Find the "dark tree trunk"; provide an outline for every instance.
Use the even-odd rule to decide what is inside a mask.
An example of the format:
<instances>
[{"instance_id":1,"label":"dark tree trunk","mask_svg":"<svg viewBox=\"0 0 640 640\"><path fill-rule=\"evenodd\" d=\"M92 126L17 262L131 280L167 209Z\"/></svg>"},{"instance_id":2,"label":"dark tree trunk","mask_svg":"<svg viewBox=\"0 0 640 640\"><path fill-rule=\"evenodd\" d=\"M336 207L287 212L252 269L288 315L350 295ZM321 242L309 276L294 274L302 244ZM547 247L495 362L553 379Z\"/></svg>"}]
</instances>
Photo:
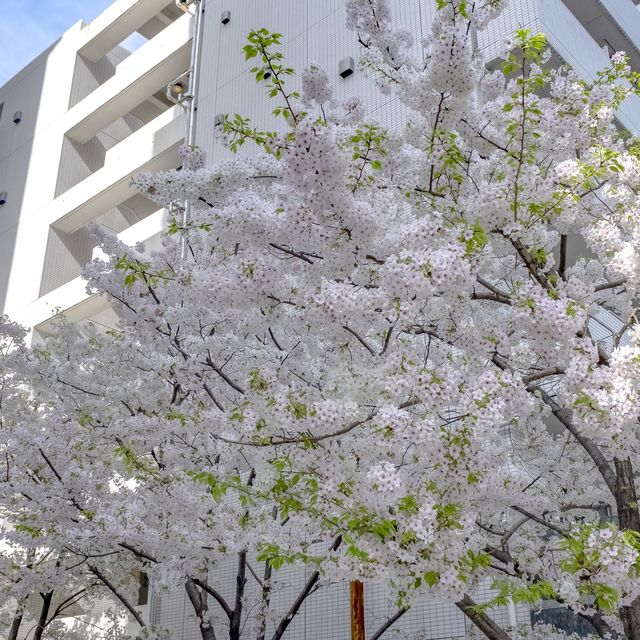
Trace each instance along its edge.
<instances>
[{"instance_id":1,"label":"dark tree trunk","mask_svg":"<svg viewBox=\"0 0 640 640\"><path fill-rule=\"evenodd\" d=\"M235 602L232 616L230 622L230 627L229 636L230 640L239 640L240 638L242 611L245 586L247 581L246 576L246 551L239 552L238 569L236 579L236 589Z\"/></svg>"},{"instance_id":2,"label":"dark tree trunk","mask_svg":"<svg viewBox=\"0 0 640 640\"><path fill-rule=\"evenodd\" d=\"M13 619L12 625L8 637L7 635L7 640L17 640L18 636L19 629L23 618L22 610L20 604L19 604Z\"/></svg>"},{"instance_id":3,"label":"dark tree trunk","mask_svg":"<svg viewBox=\"0 0 640 640\"><path fill-rule=\"evenodd\" d=\"M467 594L459 601L455 604L483 634L490 640L512 640L510 635L483 612L476 610L476 604Z\"/></svg>"},{"instance_id":4,"label":"dark tree trunk","mask_svg":"<svg viewBox=\"0 0 640 640\"><path fill-rule=\"evenodd\" d=\"M46 627L53 594L53 590L45 594L40 594L43 601L37 625L34 633L33 640L41 640L44 631Z\"/></svg>"},{"instance_id":5,"label":"dark tree trunk","mask_svg":"<svg viewBox=\"0 0 640 640\"><path fill-rule=\"evenodd\" d=\"M185 588L199 622L199 627L202 640L216 640L214 629L211 622L207 616L207 604L202 592L197 587L193 580L189 579L185 584Z\"/></svg>"},{"instance_id":6,"label":"dark tree trunk","mask_svg":"<svg viewBox=\"0 0 640 640\"><path fill-rule=\"evenodd\" d=\"M628 458L624 460L615 459L616 481L616 488L615 495L619 526L620 530L630 530L640 533L640 513L638 507L634 476L631 460ZM626 636L630 640L640 640L640 596L628 606L621 608L620 615Z\"/></svg>"}]
</instances>

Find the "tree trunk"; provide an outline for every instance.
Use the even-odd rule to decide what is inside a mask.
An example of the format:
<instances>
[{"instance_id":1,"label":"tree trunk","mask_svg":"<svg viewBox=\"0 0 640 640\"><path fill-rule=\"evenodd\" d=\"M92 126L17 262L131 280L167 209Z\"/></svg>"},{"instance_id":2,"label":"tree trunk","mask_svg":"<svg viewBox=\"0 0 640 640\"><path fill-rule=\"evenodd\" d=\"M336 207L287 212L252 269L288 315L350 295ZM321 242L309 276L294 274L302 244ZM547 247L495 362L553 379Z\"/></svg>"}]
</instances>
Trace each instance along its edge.
<instances>
[{"instance_id":1,"label":"tree trunk","mask_svg":"<svg viewBox=\"0 0 640 640\"><path fill-rule=\"evenodd\" d=\"M202 640L216 640L215 632L211 621L207 615L207 606L206 601L193 580L189 579L185 584L185 588L199 622L199 627Z\"/></svg>"},{"instance_id":2,"label":"tree trunk","mask_svg":"<svg viewBox=\"0 0 640 640\"><path fill-rule=\"evenodd\" d=\"M364 596L363 583L358 580L350 581L350 600L351 622L351 640L365 640L365 627L364 604Z\"/></svg>"},{"instance_id":3,"label":"tree trunk","mask_svg":"<svg viewBox=\"0 0 640 640\"><path fill-rule=\"evenodd\" d=\"M459 601L455 604L483 634L490 640L512 640L511 636L484 613L475 609L476 604L467 594Z\"/></svg>"},{"instance_id":4,"label":"tree trunk","mask_svg":"<svg viewBox=\"0 0 640 640\"><path fill-rule=\"evenodd\" d=\"M12 624L7 640L17 640L19 630L23 617L22 611L21 604L19 603L14 616Z\"/></svg>"},{"instance_id":5,"label":"tree trunk","mask_svg":"<svg viewBox=\"0 0 640 640\"><path fill-rule=\"evenodd\" d=\"M266 560L263 574L262 593L262 602L261 604L262 608L258 632L256 640L265 640L267 623L267 613L270 605L272 569L270 561Z\"/></svg>"},{"instance_id":6,"label":"tree trunk","mask_svg":"<svg viewBox=\"0 0 640 640\"><path fill-rule=\"evenodd\" d=\"M246 577L246 559L247 553L246 550L238 553L238 568L236 578L236 589L234 609L232 617L230 621L229 636L230 640L239 640L240 638L244 591L247 580Z\"/></svg>"},{"instance_id":7,"label":"tree trunk","mask_svg":"<svg viewBox=\"0 0 640 640\"><path fill-rule=\"evenodd\" d=\"M638 507L634 476L631 460L628 458L624 460L615 459L616 481L616 488L615 495L619 526L620 530L630 530L640 533L640 513ZM621 608L620 615L626 636L630 640L640 640L640 596L628 606Z\"/></svg>"},{"instance_id":8,"label":"tree trunk","mask_svg":"<svg viewBox=\"0 0 640 640\"><path fill-rule=\"evenodd\" d=\"M44 631L47 625L47 621L53 594L53 590L45 594L40 594L43 600L38 622L34 633L33 640L41 640Z\"/></svg>"}]
</instances>

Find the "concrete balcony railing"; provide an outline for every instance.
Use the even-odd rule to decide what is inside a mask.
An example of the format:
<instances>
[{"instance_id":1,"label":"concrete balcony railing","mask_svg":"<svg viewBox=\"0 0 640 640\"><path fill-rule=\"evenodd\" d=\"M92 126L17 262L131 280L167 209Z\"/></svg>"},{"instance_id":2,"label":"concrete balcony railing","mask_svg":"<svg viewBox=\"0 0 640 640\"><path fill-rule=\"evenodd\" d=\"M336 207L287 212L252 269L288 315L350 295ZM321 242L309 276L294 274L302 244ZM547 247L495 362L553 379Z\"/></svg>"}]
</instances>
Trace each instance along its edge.
<instances>
[{"instance_id":1,"label":"concrete balcony railing","mask_svg":"<svg viewBox=\"0 0 640 640\"><path fill-rule=\"evenodd\" d=\"M624 33L638 52L640 52L640 12L636 6L637 2L630 0L599 0L617 24L619 29Z\"/></svg>"},{"instance_id":2,"label":"concrete balcony railing","mask_svg":"<svg viewBox=\"0 0 640 640\"><path fill-rule=\"evenodd\" d=\"M88 294L86 290L86 283L82 277L77 277L43 296L12 315L15 320L26 326L33 326L42 335L52 334L53 330L53 320L57 309L64 309L65 317L71 321L80 321L91 317L109 308L109 304L105 298L95 294ZM166 228L167 213L166 209L161 209L116 235L121 240L128 245L134 245L140 242L145 243L146 250L150 251L159 247L161 233ZM92 258L105 259L105 254L98 248L94 248Z\"/></svg>"},{"instance_id":3,"label":"concrete balcony railing","mask_svg":"<svg viewBox=\"0 0 640 640\"><path fill-rule=\"evenodd\" d=\"M81 33L84 43L79 48L79 54L87 60L94 62L122 41L131 33L159 12L168 4L168 0L117 0L94 20L83 28Z\"/></svg>"},{"instance_id":4,"label":"concrete balcony railing","mask_svg":"<svg viewBox=\"0 0 640 640\"><path fill-rule=\"evenodd\" d=\"M130 184L131 177L142 171L158 171L176 167L179 163L177 150L184 138L186 122L184 111L179 105L168 110L109 150L104 167L100 169L55 199L47 208L46 216L50 225L60 231L71 233L84 226L95 217L125 201L135 193Z\"/></svg>"},{"instance_id":5,"label":"concrete balcony railing","mask_svg":"<svg viewBox=\"0 0 640 640\"><path fill-rule=\"evenodd\" d=\"M190 15L184 14L119 64L115 74L67 112L65 129L67 137L78 143L84 143L105 127L134 108L189 68L192 33L192 20Z\"/></svg>"},{"instance_id":6,"label":"concrete balcony railing","mask_svg":"<svg viewBox=\"0 0 640 640\"><path fill-rule=\"evenodd\" d=\"M542 30L546 33L550 45L585 81L593 81L598 73L610 64L608 51L604 47L600 47L583 26L560 0L537 0ZM634 134L640 133L640 97L633 95L625 100L615 116L623 126ZM638 41L640 41L640 13L628 0L603 0L605 5L609 4L632 12L638 31Z\"/></svg>"},{"instance_id":7,"label":"concrete balcony railing","mask_svg":"<svg viewBox=\"0 0 640 640\"><path fill-rule=\"evenodd\" d=\"M141 242L145 243L145 253L160 248L160 237L162 233L166 228L168 213L166 209L160 209L137 223L117 234L117 237L124 243L131 246ZM97 259L105 260L106 256L99 247L93 249L92 259Z\"/></svg>"}]
</instances>

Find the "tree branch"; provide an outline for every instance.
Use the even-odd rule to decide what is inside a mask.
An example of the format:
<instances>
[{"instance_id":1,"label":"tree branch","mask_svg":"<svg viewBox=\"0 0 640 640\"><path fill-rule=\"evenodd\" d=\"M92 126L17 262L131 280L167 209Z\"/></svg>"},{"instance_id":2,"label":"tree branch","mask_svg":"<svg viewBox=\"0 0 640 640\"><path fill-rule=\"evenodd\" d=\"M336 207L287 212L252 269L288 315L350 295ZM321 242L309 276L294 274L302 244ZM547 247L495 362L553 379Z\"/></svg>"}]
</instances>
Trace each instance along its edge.
<instances>
[{"instance_id":1,"label":"tree branch","mask_svg":"<svg viewBox=\"0 0 640 640\"><path fill-rule=\"evenodd\" d=\"M57 471L49 459L41 448L39 448L39 451L41 455L57 479L60 483L64 483L61 476Z\"/></svg>"},{"instance_id":2,"label":"tree branch","mask_svg":"<svg viewBox=\"0 0 640 640\"><path fill-rule=\"evenodd\" d=\"M272 640L280 640L291 622L306 599L313 591L314 587L318 581L320 575L318 571L314 571L305 584L303 588L285 616L281 619L271 639ZM340 545L342 541L342 536L338 536L330 548L330 551L335 551Z\"/></svg>"},{"instance_id":3,"label":"tree branch","mask_svg":"<svg viewBox=\"0 0 640 640\"><path fill-rule=\"evenodd\" d=\"M523 384L528 384L531 382L535 381L551 376L557 375L561 375L565 373L564 367L553 367L541 370L535 373L530 374L522 377Z\"/></svg>"},{"instance_id":4,"label":"tree branch","mask_svg":"<svg viewBox=\"0 0 640 640\"><path fill-rule=\"evenodd\" d=\"M596 466L607 486L615 498L616 492L616 477L615 472L598 447L590 438L582 435L577 427L572 420L570 411L560 406L545 390L538 386L532 385L527 385L526 390L532 394L539 393L541 398L546 405L549 406L553 414L584 449ZM502 370L513 370L504 358L496 354L492 358L493 363Z\"/></svg>"},{"instance_id":5,"label":"tree branch","mask_svg":"<svg viewBox=\"0 0 640 640\"><path fill-rule=\"evenodd\" d=\"M245 394L245 390L233 381L223 372L221 368L215 365L212 360L208 355L204 363L207 365L214 371L232 388L239 393L243 395Z\"/></svg>"},{"instance_id":6,"label":"tree branch","mask_svg":"<svg viewBox=\"0 0 640 640\"><path fill-rule=\"evenodd\" d=\"M126 543L118 543L118 546L130 551L135 555L139 557L147 560L154 563L158 563L157 559L143 552L138 550L134 547Z\"/></svg>"},{"instance_id":7,"label":"tree branch","mask_svg":"<svg viewBox=\"0 0 640 640\"><path fill-rule=\"evenodd\" d=\"M100 572L97 567L89 564L89 570L107 587L132 615L140 626L145 629L146 625L140 615L124 595L121 594L117 589L109 580L109 579Z\"/></svg>"},{"instance_id":8,"label":"tree branch","mask_svg":"<svg viewBox=\"0 0 640 640\"><path fill-rule=\"evenodd\" d=\"M567 256L567 243L568 239L566 234L562 234L560 239L559 258L558 274L564 281L566 276Z\"/></svg>"},{"instance_id":9,"label":"tree branch","mask_svg":"<svg viewBox=\"0 0 640 640\"><path fill-rule=\"evenodd\" d=\"M598 285L594 289L596 292L619 287L627 283L625 278L621 278L615 280Z\"/></svg>"},{"instance_id":10,"label":"tree branch","mask_svg":"<svg viewBox=\"0 0 640 640\"><path fill-rule=\"evenodd\" d=\"M230 633L229 631L230 640L239 640L240 636L240 627L243 605L243 600L246 582L247 582L246 576L247 554L245 549L238 554L238 566L236 578L236 588L234 608L230 622ZM252 483L248 482L249 486Z\"/></svg>"},{"instance_id":11,"label":"tree branch","mask_svg":"<svg viewBox=\"0 0 640 640\"><path fill-rule=\"evenodd\" d=\"M568 532L553 524L543 519L516 505L512 505L511 508L524 516L529 520L531 520L555 532L561 536L565 538L571 538Z\"/></svg>"},{"instance_id":12,"label":"tree branch","mask_svg":"<svg viewBox=\"0 0 640 640\"><path fill-rule=\"evenodd\" d=\"M580 434L579 430L572 421L570 411L562 407L544 390L538 387L536 387L530 390L539 392L542 399L551 409L553 414L565 427L584 449L591 458L600 473L611 493L615 496L616 486L616 475L611 465L606 459L596 444L589 438Z\"/></svg>"},{"instance_id":13,"label":"tree branch","mask_svg":"<svg viewBox=\"0 0 640 640\"><path fill-rule=\"evenodd\" d=\"M378 354L375 351L359 334L346 325L343 325L343 328L357 339L360 344L366 348L369 352L369 353L374 356Z\"/></svg>"},{"instance_id":14,"label":"tree branch","mask_svg":"<svg viewBox=\"0 0 640 640\"><path fill-rule=\"evenodd\" d=\"M410 609L406 607L400 609L392 616L387 619L376 631L368 640L380 640L378 639Z\"/></svg>"},{"instance_id":15,"label":"tree branch","mask_svg":"<svg viewBox=\"0 0 640 640\"><path fill-rule=\"evenodd\" d=\"M478 610L477 605L466 593L463 598L455 604L484 635L491 640L512 640L510 635L483 612Z\"/></svg>"},{"instance_id":16,"label":"tree branch","mask_svg":"<svg viewBox=\"0 0 640 640\"><path fill-rule=\"evenodd\" d=\"M231 620L233 616L233 612L228 604L222 595L205 582L197 578L192 578L193 583L195 584L215 599L221 607L229 619Z\"/></svg>"}]
</instances>

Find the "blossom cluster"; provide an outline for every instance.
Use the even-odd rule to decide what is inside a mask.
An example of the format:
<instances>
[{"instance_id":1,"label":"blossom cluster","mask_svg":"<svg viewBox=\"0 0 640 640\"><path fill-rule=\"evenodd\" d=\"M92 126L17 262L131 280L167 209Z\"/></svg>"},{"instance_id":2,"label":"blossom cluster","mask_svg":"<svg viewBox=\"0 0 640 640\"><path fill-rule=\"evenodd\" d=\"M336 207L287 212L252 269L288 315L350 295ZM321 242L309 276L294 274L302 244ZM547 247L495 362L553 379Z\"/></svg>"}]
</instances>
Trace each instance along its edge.
<instances>
[{"instance_id":1,"label":"blossom cluster","mask_svg":"<svg viewBox=\"0 0 640 640\"><path fill-rule=\"evenodd\" d=\"M268 136L248 128L241 134L258 145L261 153L208 166L200 149L183 146L181 169L135 177L138 190L169 210L170 222L159 251L127 246L98 227L95 232L107 260L95 260L84 268L88 289L109 298L120 322L110 331L60 321L54 336L28 350L21 330L3 322L3 409L1 444L8 457L1 489L9 523L1 536L17 550L55 549L61 563L34 571L25 561L8 591L21 598L39 580L49 586L91 558L111 574L143 571L164 587L212 576L229 553L266 563L267 574L286 564L312 564L324 580L357 578L385 582L405 605L428 594L457 599L496 575L510 579L503 596L530 602L547 596L577 607L590 579L600 611L611 612L635 599L637 554L622 519L617 528L596 525L603 506L624 514L631 503L616 478L624 462L637 469L640 341L636 313L640 270L638 200L639 153L616 129L616 83L601 79L589 86L565 70L548 71L544 44L539 35L518 31L501 70L488 71L469 34L499 13L503 2L442 2L429 37L416 45L395 24L388 0L348 0L346 15L365 46L365 67L401 103L403 124L391 132L372 120L358 102L336 103L325 72L314 66L302 72L302 97L276 85L287 130ZM560 539L575 539L590 527L581 542L585 566L558 565ZM616 330L598 338L603 318ZM620 80L624 65L613 61Z\"/></svg>"}]
</instances>

